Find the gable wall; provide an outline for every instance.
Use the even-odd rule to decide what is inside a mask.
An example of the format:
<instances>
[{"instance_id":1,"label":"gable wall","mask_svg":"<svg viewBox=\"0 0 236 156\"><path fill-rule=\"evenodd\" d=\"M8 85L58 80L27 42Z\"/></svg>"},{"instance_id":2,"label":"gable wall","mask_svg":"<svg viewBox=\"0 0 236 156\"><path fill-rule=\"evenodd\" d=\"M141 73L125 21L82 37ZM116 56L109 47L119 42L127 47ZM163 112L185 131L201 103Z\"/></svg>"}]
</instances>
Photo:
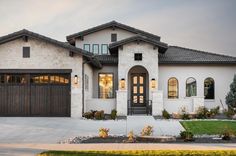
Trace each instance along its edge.
<instances>
[{"instance_id":1,"label":"gable wall","mask_svg":"<svg viewBox=\"0 0 236 156\"><path fill-rule=\"evenodd\" d=\"M92 44L99 44L99 48L101 51L101 44L110 44L111 42L111 35L112 33L116 33L117 35L117 39L118 41L123 39L128 38L135 35L136 34L120 29L116 28L115 30L112 30L112 28L109 28L84 36L84 40L83 41L78 39L76 39L76 47L82 48L83 50L83 45L86 44L91 44L90 47L91 50L92 48Z\"/></svg>"},{"instance_id":2,"label":"gable wall","mask_svg":"<svg viewBox=\"0 0 236 156\"><path fill-rule=\"evenodd\" d=\"M82 98L81 89L81 83L77 86L73 86L73 79L74 75L78 75L80 81L81 81L82 69L82 56L75 54L74 57L69 57L69 51L63 48L58 47L46 42L29 38L28 42L26 42L21 39L14 40L0 45L0 69L72 69L71 78L72 76L71 105L71 117L81 117ZM30 46L30 58L23 58L22 56L23 46Z\"/></svg>"}]
</instances>

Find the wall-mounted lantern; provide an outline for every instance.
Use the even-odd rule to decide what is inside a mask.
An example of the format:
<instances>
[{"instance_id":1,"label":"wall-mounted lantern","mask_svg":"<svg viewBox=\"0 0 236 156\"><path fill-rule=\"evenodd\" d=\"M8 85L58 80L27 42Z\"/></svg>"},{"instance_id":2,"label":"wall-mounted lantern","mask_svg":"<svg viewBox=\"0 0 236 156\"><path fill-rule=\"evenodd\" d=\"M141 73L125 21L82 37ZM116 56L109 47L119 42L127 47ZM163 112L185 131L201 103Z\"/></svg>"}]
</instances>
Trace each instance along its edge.
<instances>
[{"instance_id":1,"label":"wall-mounted lantern","mask_svg":"<svg viewBox=\"0 0 236 156\"><path fill-rule=\"evenodd\" d=\"M152 78L151 81L151 89L156 89L157 85L155 78Z\"/></svg>"},{"instance_id":2,"label":"wall-mounted lantern","mask_svg":"<svg viewBox=\"0 0 236 156\"><path fill-rule=\"evenodd\" d=\"M123 77L120 81L120 89L123 90L125 89L125 79Z\"/></svg>"},{"instance_id":3,"label":"wall-mounted lantern","mask_svg":"<svg viewBox=\"0 0 236 156\"><path fill-rule=\"evenodd\" d=\"M76 74L74 77L74 84L77 85L78 83L78 76Z\"/></svg>"}]
</instances>

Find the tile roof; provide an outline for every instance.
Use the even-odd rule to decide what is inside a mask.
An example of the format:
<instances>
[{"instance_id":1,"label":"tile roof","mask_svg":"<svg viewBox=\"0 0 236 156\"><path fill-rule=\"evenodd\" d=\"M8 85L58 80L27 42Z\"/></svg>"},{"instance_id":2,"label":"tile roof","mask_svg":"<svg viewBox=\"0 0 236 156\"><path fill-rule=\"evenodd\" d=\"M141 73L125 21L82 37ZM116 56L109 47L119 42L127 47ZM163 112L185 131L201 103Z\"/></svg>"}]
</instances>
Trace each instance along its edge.
<instances>
[{"instance_id":1,"label":"tile roof","mask_svg":"<svg viewBox=\"0 0 236 156\"><path fill-rule=\"evenodd\" d=\"M159 54L159 63L162 64L236 64L236 57L235 57L224 55L213 53L197 50L186 48L175 46L170 46L167 51L163 54Z\"/></svg>"},{"instance_id":2,"label":"tile roof","mask_svg":"<svg viewBox=\"0 0 236 156\"><path fill-rule=\"evenodd\" d=\"M96 55L98 56L94 56L103 64L118 64L118 57L117 56L107 55Z\"/></svg>"},{"instance_id":3,"label":"tile roof","mask_svg":"<svg viewBox=\"0 0 236 156\"><path fill-rule=\"evenodd\" d=\"M202 51L191 49L181 47L173 46L169 46L168 50L163 54L159 53L159 64L236 64L236 57L229 56L225 55L218 54ZM99 55L95 57L103 64L118 64L118 58L117 56L107 55Z\"/></svg>"}]
</instances>

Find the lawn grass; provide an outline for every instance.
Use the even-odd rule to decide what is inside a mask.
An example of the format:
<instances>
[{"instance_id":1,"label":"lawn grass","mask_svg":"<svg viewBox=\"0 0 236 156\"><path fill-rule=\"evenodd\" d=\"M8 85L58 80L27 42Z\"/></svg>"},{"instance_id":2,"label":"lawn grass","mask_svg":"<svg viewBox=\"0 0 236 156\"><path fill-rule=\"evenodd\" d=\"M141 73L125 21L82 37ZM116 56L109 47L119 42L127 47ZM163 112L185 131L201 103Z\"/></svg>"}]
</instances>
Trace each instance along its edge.
<instances>
[{"instance_id":1,"label":"lawn grass","mask_svg":"<svg viewBox=\"0 0 236 156\"><path fill-rule=\"evenodd\" d=\"M50 151L44 152L38 155L39 156L119 156L143 156L141 155L150 156L232 156L236 155L236 150L210 150L206 151L202 150L195 151L197 150L192 151L190 150L153 150L155 151L145 150L141 151L135 150L137 151Z\"/></svg>"},{"instance_id":2,"label":"lawn grass","mask_svg":"<svg viewBox=\"0 0 236 156\"><path fill-rule=\"evenodd\" d=\"M210 135L218 135L222 133L226 128L233 132L235 135L236 133L236 121L181 121L181 123L185 129L190 131L195 135L201 135L205 134Z\"/></svg>"}]
</instances>

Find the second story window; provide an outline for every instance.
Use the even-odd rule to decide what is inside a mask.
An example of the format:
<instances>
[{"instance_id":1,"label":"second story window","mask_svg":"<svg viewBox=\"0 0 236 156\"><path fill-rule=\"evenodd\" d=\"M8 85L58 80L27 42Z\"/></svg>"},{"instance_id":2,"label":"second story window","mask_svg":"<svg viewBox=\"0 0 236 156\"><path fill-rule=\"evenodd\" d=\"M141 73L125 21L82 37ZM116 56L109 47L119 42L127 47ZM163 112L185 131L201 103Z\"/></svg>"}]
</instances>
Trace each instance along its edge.
<instances>
[{"instance_id":1,"label":"second story window","mask_svg":"<svg viewBox=\"0 0 236 156\"><path fill-rule=\"evenodd\" d=\"M108 54L108 45L106 44L102 44L101 47L101 54Z\"/></svg>"},{"instance_id":2,"label":"second story window","mask_svg":"<svg viewBox=\"0 0 236 156\"><path fill-rule=\"evenodd\" d=\"M111 34L111 42L116 42L117 40L117 34Z\"/></svg>"},{"instance_id":3,"label":"second story window","mask_svg":"<svg viewBox=\"0 0 236 156\"><path fill-rule=\"evenodd\" d=\"M142 53L135 53L134 56L134 60L137 61L142 61Z\"/></svg>"},{"instance_id":4,"label":"second story window","mask_svg":"<svg viewBox=\"0 0 236 156\"><path fill-rule=\"evenodd\" d=\"M99 45L97 44L93 44L93 53L95 54L99 54Z\"/></svg>"},{"instance_id":5,"label":"second story window","mask_svg":"<svg viewBox=\"0 0 236 156\"><path fill-rule=\"evenodd\" d=\"M90 52L90 44L84 44L84 45L83 49L89 52Z\"/></svg>"}]
</instances>

